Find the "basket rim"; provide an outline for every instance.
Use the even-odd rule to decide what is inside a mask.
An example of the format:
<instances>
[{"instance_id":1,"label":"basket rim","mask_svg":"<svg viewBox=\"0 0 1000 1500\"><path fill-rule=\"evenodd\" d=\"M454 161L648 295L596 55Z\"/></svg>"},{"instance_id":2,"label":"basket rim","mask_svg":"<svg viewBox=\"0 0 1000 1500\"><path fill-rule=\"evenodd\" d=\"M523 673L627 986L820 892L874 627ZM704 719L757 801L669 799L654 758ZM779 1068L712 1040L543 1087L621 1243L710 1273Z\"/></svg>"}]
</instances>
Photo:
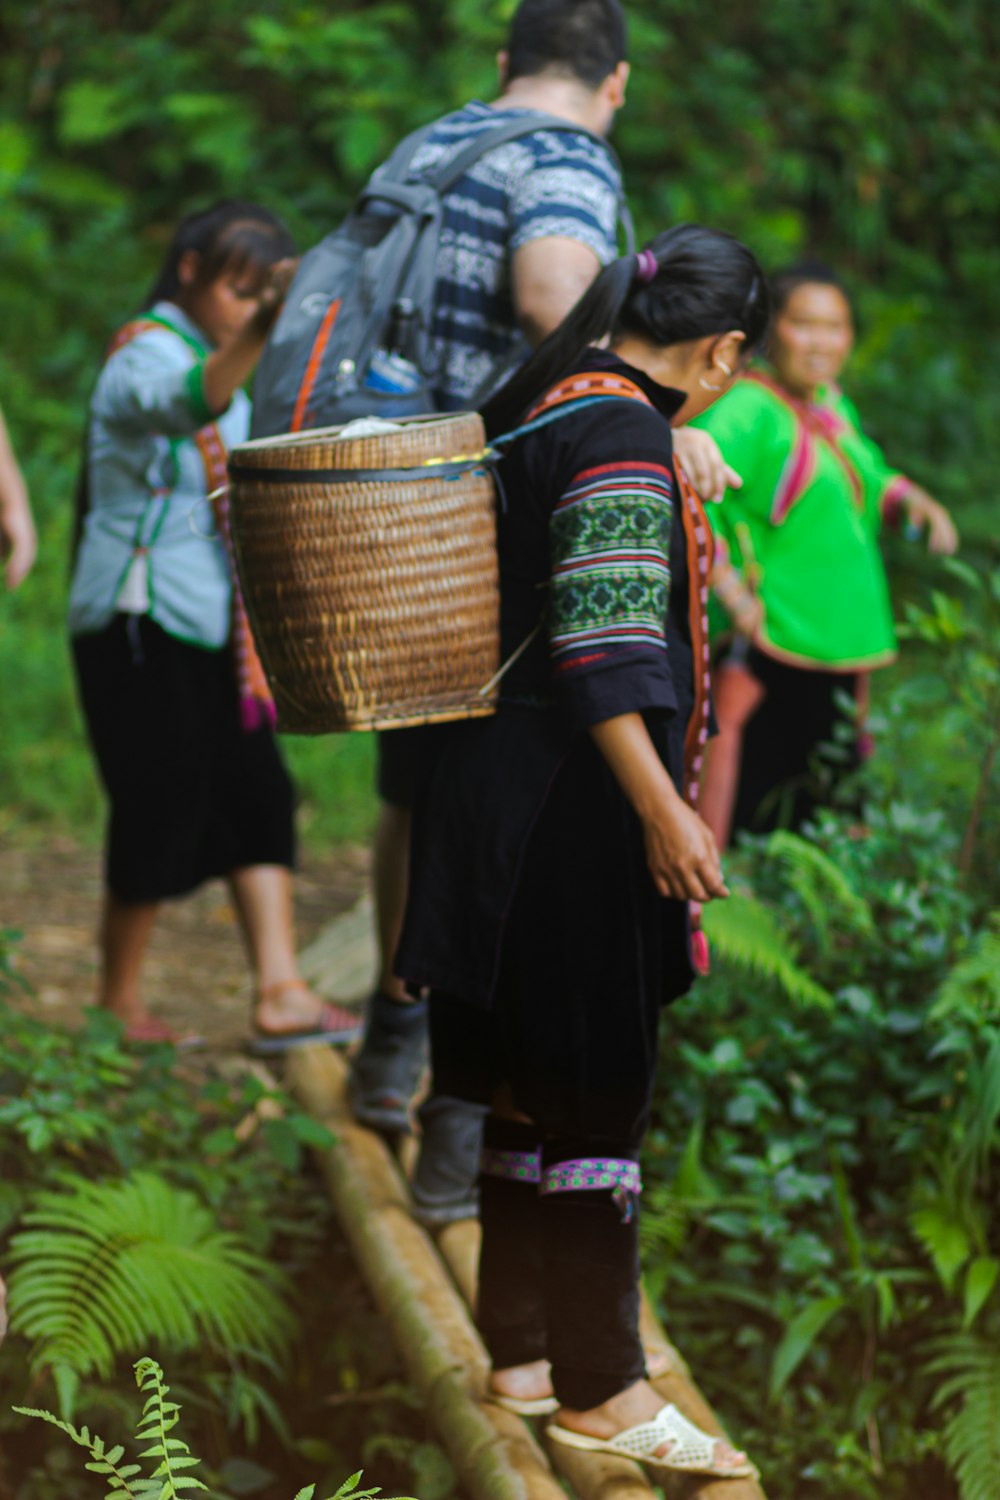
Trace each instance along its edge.
<instances>
[{"instance_id":1,"label":"basket rim","mask_svg":"<svg viewBox=\"0 0 1000 1500\"><path fill-rule=\"evenodd\" d=\"M234 445L231 451L233 454L247 450L260 451L276 447L286 447L338 441L350 422L333 426L307 429L248 440ZM478 416L477 412L471 409L441 413L428 413L390 419L394 426L406 427L440 425L456 419ZM389 437L392 433L378 433L370 436ZM359 437L357 441L367 440Z\"/></svg>"}]
</instances>

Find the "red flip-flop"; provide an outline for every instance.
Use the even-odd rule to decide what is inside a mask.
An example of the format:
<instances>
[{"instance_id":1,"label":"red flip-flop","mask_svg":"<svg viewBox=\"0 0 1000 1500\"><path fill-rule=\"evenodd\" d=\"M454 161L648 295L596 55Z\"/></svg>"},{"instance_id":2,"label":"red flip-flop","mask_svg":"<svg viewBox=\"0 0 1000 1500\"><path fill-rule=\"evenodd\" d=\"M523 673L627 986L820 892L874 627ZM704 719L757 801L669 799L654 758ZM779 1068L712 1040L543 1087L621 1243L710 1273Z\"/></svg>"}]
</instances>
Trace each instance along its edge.
<instances>
[{"instance_id":1,"label":"red flip-flop","mask_svg":"<svg viewBox=\"0 0 1000 1500\"><path fill-rule=\"evenodd\" d=\"M247 1045L247 1051L256 1056L273 1056L280 1055L296 1047L313 1043L325 1043L336 1046L345 1046L360 1037L363 1031L363 1019L359 1013L329 1002L325 1002L316 1021L310 1026L287 1031L268 1031L258 1027Z\"/></svg>"},{"instance_id":2,"label":"red flip-flop","mask_svg":"<svg viewBox=\"0 0 1000 1500\"><path fill-rule=\"evenodd\" d=\"M194 1033L179 1033L157 1017L151 1015L125 1025L123 1039L126 1044L139 1045L152 1045L168 1043L180 1049L189 1049L204 1046L204 1038Z\"/></svg>"}]
</instances>

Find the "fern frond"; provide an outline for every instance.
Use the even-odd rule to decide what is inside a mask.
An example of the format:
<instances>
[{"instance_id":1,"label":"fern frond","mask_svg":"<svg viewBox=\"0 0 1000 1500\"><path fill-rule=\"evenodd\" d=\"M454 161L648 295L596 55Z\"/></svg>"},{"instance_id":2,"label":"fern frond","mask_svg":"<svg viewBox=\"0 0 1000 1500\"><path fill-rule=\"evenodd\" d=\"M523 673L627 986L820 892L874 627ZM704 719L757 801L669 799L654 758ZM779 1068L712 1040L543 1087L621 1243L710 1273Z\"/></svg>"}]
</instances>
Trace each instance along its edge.
<instances>
[{"instance_id":1,"label":"fern frond","mask_svg":"<svg viewBox=\"0 0 1000 1500\"><path fill-rule=\"evenodd\" d=\"M67 1435L73 1442L87 1451L91 1460L84 1465L86 1471L105 1477L111 1486L104 1500L122 1500L123 1496L136 1500L141 1500L148 1490L148 1481L136 1478L140 1473L140 1466L136 1464L120 1465L125 1449L119 1445L107 1451L103 1439L92 1435L86 1426L78 1429L47 1411L16 1406L12 1409L19 1414L45 1421Z\"/></svg>"},{"instance_id":2,"label":"fern frond","mask_svg":"<svg viewBox=\"0 0 1000 1500\"><path fill-rule=\"evenodd\" d=\"M967 1014L971 1011L984 1020L1000 1020L1000 911L993 911L974 941L969 951L949 972L938 992L930 1012L932 1019L944 1019L957 1012Z\"/></svg>"},{"instance_id":3,"label":"fern frond","mask_svg":"<svg viewBox=\"0 0 1000 1500\"><path fill-rule=\"evenodd\" d=\"M996 1500L1000 1478L1000 1352L993 1344L969 1334L938 1341L936 1357L927 1366L930 1372L947 1376L935 1394L932 1404L936 1408L958 1403L946 1418L943 1435L946 1458L958 1482L961 1500Z\"/></svg>"},{"instance_id":4,"label":"fern frond","mask_svg":"<svg viewBox=\"0 0 1000 1500\"><path fill-rule=\"evenodd\" d=\"M158 1500L180 1500L180 1491L206 1490L206 1486L194 1476L180 1474L179 1470L197 1467L201 1461L191 1455L189 1446L179 1438L169 1436L179 1421L180 1408L177 1403L167 1400L169 1389L164 1380L162 1369L151 1357L144 1357L134 1364L135 1378L140 1390L148 1394L136 1433L137 1443L151 1442L152 1446L141 1453L142 1458L159 1458L160 1462L152 1475L152 1479L163 1481Z\"/></svg>"},{"instance_id":5,"label":"fern frond","mask_svg":"<svg viewBox=\"0 0 1000 1500\"><path fill-rule=\"evenodd\" d=\"M155 1341L177 1350L210 1341L229 1353L253 1351L279 1355L286 1349L291 1327L286 1280L272 1265L253 1254L235 1234L219 1229L210 1211L191 1193L174 1187L152 1174L138 1173L125 1182L99 1183L76 1181L70 1191L40 1193L22 1220L28 1227L12 1239L10 1298L12 1327L34 1342L33 1369L63 1365L83 1376L94 1371L107 1378L117 1357Z\"/></svg>"},{"instance_id":6,"label":"fern frond","mask_svg":"<svg viewBox=\"0 0 1000 1500\"><path fill-rule=\"evenodd\" d=\"M840 866L814 844L791 832L780 830L771 834L767 843L767 854L779 864L785 882L799 897L808 912L821 942L826 942L831 929L836 926L864 936L874 932L874 919L868 902L854 888Z\"/></svg>"},{"instance_id":7,"label":"fern frond","mask_svg":"<svg viewBox=\"0 0 1000 1500\"><path fill-rule=\"evenodd\" d=\"M802 1005L830 1009L834 1003L833 996L813 979L797 962L797 951L787 935L780 930L774 913L755 898L733 894L727 901L712 903L704 908L703 924L714 951L724 960L749 970L752 974L776 982L791 1001Z\"/></svg>"}]
</instances>

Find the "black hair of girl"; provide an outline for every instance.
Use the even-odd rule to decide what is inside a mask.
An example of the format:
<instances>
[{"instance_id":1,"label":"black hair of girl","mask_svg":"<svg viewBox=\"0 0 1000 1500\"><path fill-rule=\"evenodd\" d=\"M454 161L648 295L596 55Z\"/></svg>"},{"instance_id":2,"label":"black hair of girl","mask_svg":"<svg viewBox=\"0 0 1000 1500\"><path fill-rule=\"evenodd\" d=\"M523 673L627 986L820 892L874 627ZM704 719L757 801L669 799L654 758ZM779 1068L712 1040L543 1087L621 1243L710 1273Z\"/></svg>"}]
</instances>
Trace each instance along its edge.
<instances>
[{"instance_id":1,"label":"black hair of girl","mask_svg":"<svg viewBox=\"0 0 1000 1500\"><path fill-rule=\"evenodd\" d=\"M745 333L747 354L763 341L769 321L769 299L766 281L756 258L743 244L725 232L696 225L680 225L652 239L639 256L624 256L605 267L556 330L544 341L525 365L485 403L481 411L491 438L516 425L530 405L574 366L588 346L629 334L638 335L663 348L734 330ZM642 277L641 267L651 253L657 266L652 280Z\"/></svg>"},{"instance_id":2,"label":"black hair of girl","mask_svg":"<svg viewBox=\"0 0 1000 1500\"><path fill-rule=\"evenodd\" d=\"M851 295L840 277L829 265L818 261L803 260L772 273L769 279L772 318L777 317L784 309L793 293L802 285L817 285L833 287L842 294L853 314L854 310Z\"/></svg>"},{"instance_id":3,"label":"black hair of girl","mask_svg":"<svg viewBox=\"0 0 1000 1500\"><path fill-rule=\"evenodd\" d=\"M295 254L294 242L289 232L277 216L259 205L236 199L220 201L208 208L188 215L179 224L157 278L141 305L141 310L147 310L160 300L174 300L180 291L179 266L184 255L193 251L200 257L197 285L206 285L230 267L238 276L247 273L262 278L270 266Z\"/></svg>"}]
</instances>

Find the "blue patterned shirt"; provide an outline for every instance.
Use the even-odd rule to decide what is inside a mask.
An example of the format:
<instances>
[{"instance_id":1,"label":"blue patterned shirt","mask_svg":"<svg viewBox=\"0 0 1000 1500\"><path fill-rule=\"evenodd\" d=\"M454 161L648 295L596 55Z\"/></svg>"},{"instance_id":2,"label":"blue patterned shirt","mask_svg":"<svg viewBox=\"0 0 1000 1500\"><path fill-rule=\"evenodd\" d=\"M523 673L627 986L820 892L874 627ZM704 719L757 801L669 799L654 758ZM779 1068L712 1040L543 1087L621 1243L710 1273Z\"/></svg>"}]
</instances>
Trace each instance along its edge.
<instances>
[{"instance_id":1,"label":"blue patterned shirt","mask_svg":"<svg viewBox=\"0 0 1000 1500\"><path fill-rule=\"evenodd\" d=\"M534 239L567 237L592 248L602 266L617 257L617 228L621 181L613 156L587 134L543 129L488 151L445 197L433 331L442 374L438 398L443 409L467 408L472 396L520 345L527 355L528 346L518 328L512 297L510 269L513 252ZM473 138L524 110L496 109L476 100L439 121L415 157L410 172L419 178L451 158Z\"/></svg>"}]
</instances>

